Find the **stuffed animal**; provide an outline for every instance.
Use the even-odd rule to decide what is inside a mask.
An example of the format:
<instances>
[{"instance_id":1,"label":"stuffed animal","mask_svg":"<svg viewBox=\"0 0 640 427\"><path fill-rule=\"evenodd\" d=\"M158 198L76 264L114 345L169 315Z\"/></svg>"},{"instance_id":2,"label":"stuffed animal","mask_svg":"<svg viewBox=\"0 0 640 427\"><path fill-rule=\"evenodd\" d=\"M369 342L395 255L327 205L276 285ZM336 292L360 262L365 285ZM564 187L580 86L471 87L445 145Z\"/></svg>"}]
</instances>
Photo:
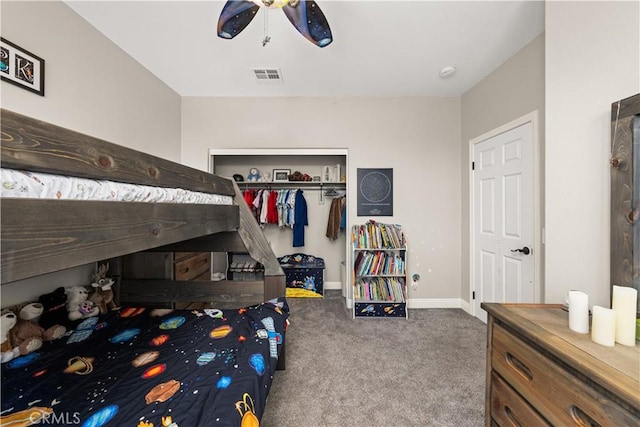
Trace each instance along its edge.
<instances>
[{"instance_id":1,"label":"stuffed animal","mask_svg":"<svg viewBox=\"0 0 640 427\"><path fill-rule=\"evenodd\" d=\"M37 301L43 306L43 312L38 322L43 327L47 329L56 325L62 325L70 328L73 323L69 321L68 314L66 307L67 297L64 287L59 287L51 293L41 295Z\"/></svg>"},{"instance_id":2,"label":"stuffed animal","mask_svg":"<svg viewBox=\"0 0 640 427\"><path fill-rule=\"evenodd\" d=\"M0 352L0 362L3 363L7 362L20 355L20 351L18 347L13 347L10 336L10 330L14 327L17 322L17 316L12 312L4 309L0 315L0 333L1 337Z\"/></svg>"},{"instance_id":3,"label":"stuffed animal","mask_svg":"<svg viewBox=\"0 0 640 427\"><path fill-rule=\"evenodd\" d=\"M254 182L255 182L259 181L260 177L260 173L258 169L256 168L251 168L247 177L247 181Z\"/></svg>"},{"instance_id":4,"label":"stuffed animal","mask_svg":"<svg viewBox=\"0 0 640 427\"><path fill-rule=\"evenodd\" d=\"M0 328L2 337L0 357L0 362L4 363L8 362L18 356L28 354L39 349L42 345L42 339L35 337L31 337L16 345L12 340L13 332L18 322L18 317L16 313L10 310L3 310L0 316L1 318Z\"/></svg>"},{"instance_id":5,"label":"stuffed animal","mask_svg":"<svg viewBox=\"0 0 640 427\"><path fill-rule=\"evenodd\" d=\"M112 287L115 282L112 278L107 278L106 274L109 268L109 263L100 265L96 274L95 281L91 285L94 289L94 291L89 298L89 300L95 303L99 308L101 314L105 314L111 310L116 310L119 308L114 301L114 294Z\"/></svg>"},{"instance_id":6,"label":"stuffed animal","mask_svg":"<svg viewBox=\"0 0 640 427\"><path fill-rule=\"evenodd\" d=\"M66 308L68 313L68 318L73 321L99 315L100 310L92 301L88 300L89 292L84 286L73 286L65 289L65 292L67 296Z\"/></svg>"},{"instance_id":7,"label":"stuffed animal","mask_svg":"<svg viewBox=\"0 0 640 427\"><path fill-rule=\"evenodd\" d=\"M61 338L66 332L66 327L58 324L46 329L38 324L38 320L44 311L44 307L39 303L28 303L14 307L12 311L19 313L16 325L11 329L10 334L12 345L19 346L23 343L35 338L41 341L50 341Z\"/></svg>"}]
</instances>

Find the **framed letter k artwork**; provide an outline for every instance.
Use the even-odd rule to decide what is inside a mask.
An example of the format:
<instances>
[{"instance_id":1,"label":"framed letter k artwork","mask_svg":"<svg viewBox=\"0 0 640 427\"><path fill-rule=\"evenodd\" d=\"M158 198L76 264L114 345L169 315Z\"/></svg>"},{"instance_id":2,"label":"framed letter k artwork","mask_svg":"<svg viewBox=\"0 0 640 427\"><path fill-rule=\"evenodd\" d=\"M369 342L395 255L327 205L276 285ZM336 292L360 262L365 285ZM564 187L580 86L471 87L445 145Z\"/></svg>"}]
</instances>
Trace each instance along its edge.
<instances>
[{"instance_id":1,"label":"framed letter k artwork","mask_svg":"<svg viewBox=\"0 0 640 427\"><path fill-rule=\"evenodd\" d=\"M39 95L44 96L44 81L45 61L41 58L25 50L3 38L0 38L0 76L2 80L23 88Z\"/></svg>"}]
</instances>

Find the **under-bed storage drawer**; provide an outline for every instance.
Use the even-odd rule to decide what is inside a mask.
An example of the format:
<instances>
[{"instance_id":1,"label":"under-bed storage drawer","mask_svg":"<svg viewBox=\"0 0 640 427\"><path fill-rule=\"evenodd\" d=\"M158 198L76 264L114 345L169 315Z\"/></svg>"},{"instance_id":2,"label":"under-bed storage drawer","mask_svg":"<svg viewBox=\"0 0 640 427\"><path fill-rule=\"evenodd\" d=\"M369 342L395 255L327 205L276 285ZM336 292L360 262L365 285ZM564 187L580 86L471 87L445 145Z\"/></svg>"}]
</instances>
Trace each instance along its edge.
<instances>
[{"instance_id":1,"label":"under-bed storage drawer","mask_svg":"<svg viewBox=\"0 0 640 427\"><path fill-rule=\"evenodd\" d=\"M210 280L210 275L211 253L175 252L174 273L175 280Z\"/></svg>"},{"instance_id":2,"label":"under-bed storage drawer","mask_svg":"<svg viewBox=\"0 0 640 427\"><path fill-rule=\"evenodd\" d=\"M542 427L550 425L533 408L498 375L494 371L491 374L491 413L492 421L497 425L501 427L509 426L516 427L520 427L529 425Z\"/></svg>"},{"instance_id":3,"label":"under-bed storage drawer","mask_svg":"<svg viewBox=\"0 0 640 427\"><path fill-rule=\"evenodd\" d=\"M193 280L210 280L210 276L211 252L139 252L123 257L123 275L125 279L157 279L186 281Z\"/></svg>"},{"instance_id":4,"label":"under-bed storage drawer","mask_svg":"<svg viewBox=\"0 0 640 427\"><path fill-rule=\"evenodd\" d=\"M638 419L586 383L580 380L565 368L544 355L500 325L498 322L494 322L491 358L492 369L498 373L528 402L540 412L551 424L567 426L578 425L624 426L637 425Z\"/></svg>"}]
</instances>

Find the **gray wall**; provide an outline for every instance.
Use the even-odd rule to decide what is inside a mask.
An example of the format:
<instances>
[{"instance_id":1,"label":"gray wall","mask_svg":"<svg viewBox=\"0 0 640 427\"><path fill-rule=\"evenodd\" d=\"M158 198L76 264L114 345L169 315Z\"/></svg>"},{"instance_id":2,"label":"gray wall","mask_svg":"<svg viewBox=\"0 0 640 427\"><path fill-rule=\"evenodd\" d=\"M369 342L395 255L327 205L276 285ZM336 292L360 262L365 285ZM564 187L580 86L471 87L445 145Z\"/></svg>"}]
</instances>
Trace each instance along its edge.
<instances>
[{"instance_id":1,"label":"gray wall","mask_svg":"<svg viewBox=\"0 0 640 427\"><path fill-rule=\"evenodd\" d=\"M62 2L54 1L35 2L27 1L14 2L3 0L0 4L2 37L45 59L45 97L40 96L5 82L0 83L3 108L27 115L100 138L175 161L180 161L180 97L114 44L108 40ZM86 284L92 267L88 266L57 273L52 276L1 286L2 306L27 300L58 286Z\"/></svg>"},{"instance_id":2,"label":"gray wall","mask_svg":"<svg viewBox=\"0 0 640 427\"><path fill-rule=\"evenodd\" d=\"M470 230L469 191L469 149L471 140L535 110L539 110L541 140L540 145L544 148L544 110L545 106L544 93L545 84L544 79L544 44L545 38L544 34L539 36L463 95L461 100L462 110L461 167L462 175L461 179L462 191L461 207L462 265L461 299L469 302L470 284L469 234Z\"/></svg>"},{"instance_id":3,"label":"gray wall","mask_svg":"<svg viewBox=\"0 0 640 427\"><path fill-rule=\"evenodd\" d=\"M109 141L175 161L180 161L180 97L152 74L91 26L64 3L57 1L4 1L0 3L2 37L45 59L45 98L2 81L2 107Z\"/></svg>"},{"instance_id":4,"label":"gray wall","mask_svg":"<svg viewBox=\"0 0 640 427\"><path fill-rule=\"evenodd\" d=\"M433 304L433 299L453 300L452 304L459 304L460 290L460 126L460 103L458 98L205 98L187 97L183 99L182 145L183 163L196 168L207 170L207 153L210 148L347 148L349 152L349 195L356 195L356 168L389 167L394 169L394 217L375 217L378 221L402 224L408 237L409 253L409 274L418 273L422 276L417 290L408 292L414 306ZM367 222L368 217L356 217L356 197L348 199L348 216L351 224ZM276 252L287 252L276 247Z\"/></svg>"},{"instance_id":5,"label":"gray wall","mask_svg":"<svg viewBox=\"0 0 640 427\"><path fill-rule=\"evenodd\" d=\"M546 303L561 303L567 290L581 289L588 294L590 303L608 307L610 302L609 264L610 250L610 115L611 103L640 92L640 2L546 2L546 213L546 273L545 284Z\"/></svg>"}]
</instances>

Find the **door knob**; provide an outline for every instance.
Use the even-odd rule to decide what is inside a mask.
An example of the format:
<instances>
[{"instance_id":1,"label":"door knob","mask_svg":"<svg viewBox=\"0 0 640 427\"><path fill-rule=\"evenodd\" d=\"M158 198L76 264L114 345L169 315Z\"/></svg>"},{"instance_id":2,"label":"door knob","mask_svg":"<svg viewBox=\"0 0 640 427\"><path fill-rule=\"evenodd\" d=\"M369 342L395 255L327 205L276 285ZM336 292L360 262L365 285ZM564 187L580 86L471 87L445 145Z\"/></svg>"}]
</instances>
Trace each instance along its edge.
<instances>
[{"instance_id":1,"label":"door knob","mask_svg":"<svg viewBox=\"0 0 640 427\"><path fill-rule=\"evenodd\" d=\"M513 252L519 252L525 254L523 255L528 255L532 252L531 251L527 246L524 247L520 249L510 250Z\"/></svg>"}]
</instances>

